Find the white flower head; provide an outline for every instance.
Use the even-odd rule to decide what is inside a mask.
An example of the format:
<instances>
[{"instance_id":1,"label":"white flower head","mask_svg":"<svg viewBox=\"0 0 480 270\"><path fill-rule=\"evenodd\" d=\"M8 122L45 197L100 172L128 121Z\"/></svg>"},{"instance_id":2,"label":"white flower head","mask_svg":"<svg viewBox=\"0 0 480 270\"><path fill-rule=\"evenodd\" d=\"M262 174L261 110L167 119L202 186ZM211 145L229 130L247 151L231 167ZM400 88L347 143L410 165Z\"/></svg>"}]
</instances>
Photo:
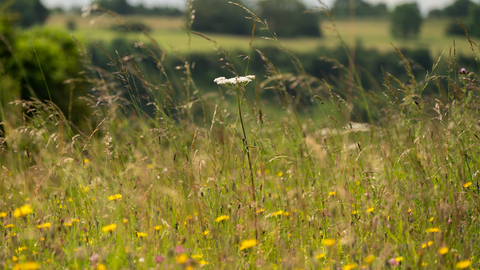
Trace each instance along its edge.
<instances>
[{"instance_id":1,"label":"white flower head","mask_svg":"<svg viewBox=\"0 0 480 270\"><path fill-rule=\"evenodd\" d=\"M220 85L222 84L226 84L230 86L234 86L238 84L243 84L244 86L250 82L254 79L255 79L255 75L247 75L249 76L232 77L234 78L227 79L224 77L219 77L214 80L214 82Z\"/></svg>"}]
</instances>

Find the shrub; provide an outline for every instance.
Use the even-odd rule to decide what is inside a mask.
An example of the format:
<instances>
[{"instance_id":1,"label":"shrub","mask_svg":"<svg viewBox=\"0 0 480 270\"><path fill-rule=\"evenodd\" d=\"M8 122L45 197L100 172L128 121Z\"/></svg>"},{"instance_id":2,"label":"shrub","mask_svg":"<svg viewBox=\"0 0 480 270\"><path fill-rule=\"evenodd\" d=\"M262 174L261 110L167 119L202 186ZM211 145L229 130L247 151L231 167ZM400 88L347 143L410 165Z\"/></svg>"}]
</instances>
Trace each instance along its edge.
<instances>
[{"instance_id":1,"label":"shrub","mask_svg":"<svg viewBox=\"0 0 480 270\"><path fill-rule=\"evenodd\" d=\"M391 23L391 32L394 37L406 38L410 38L415 37L419 34L421 25L423 20L419 9L417 3L410 3L408 4L403 4L396 7L392 14Z\"/></svg>"}]
</instances>

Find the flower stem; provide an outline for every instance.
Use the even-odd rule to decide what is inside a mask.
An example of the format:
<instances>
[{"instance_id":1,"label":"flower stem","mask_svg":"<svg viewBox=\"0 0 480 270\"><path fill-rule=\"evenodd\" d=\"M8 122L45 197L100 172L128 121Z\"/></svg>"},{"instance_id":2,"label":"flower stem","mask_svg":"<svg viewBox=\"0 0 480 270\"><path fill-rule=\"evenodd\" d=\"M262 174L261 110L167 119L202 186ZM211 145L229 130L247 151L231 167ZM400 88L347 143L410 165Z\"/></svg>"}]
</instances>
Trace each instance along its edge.
<instances>
[{"instance_id":1,"label":"flower stem","mask_svg":"<svg viewBox=\"0 0 480 270\"><path fill-rule=\"evenodd\" d=\"M248 162L249 164L251 183L251 189L252 199L254 203L254 214L255 230L255 234L257 241L258 239L258 230L257 215L256 210L257 212L257 204L255 192L255 183L254 176L251 159L248 145L247 136L245 130L241 108L240 95L239 87L237 83L236 89L237 93L238 107L240 121L243 133L243 139L242 139L247 155Z\"/></svg>"}]
</instances>

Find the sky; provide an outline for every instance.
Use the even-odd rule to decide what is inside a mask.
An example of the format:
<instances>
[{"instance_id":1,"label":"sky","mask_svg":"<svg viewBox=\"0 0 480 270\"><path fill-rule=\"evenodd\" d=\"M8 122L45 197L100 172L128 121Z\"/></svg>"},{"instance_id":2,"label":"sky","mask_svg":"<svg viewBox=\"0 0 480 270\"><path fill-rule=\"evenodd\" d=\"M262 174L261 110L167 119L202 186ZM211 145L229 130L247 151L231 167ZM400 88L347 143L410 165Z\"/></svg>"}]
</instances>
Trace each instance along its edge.
<instances>
[{"instance_id":1,"label":"sky","mask_svg":"<svg viewBox=\"0 0 480 270\"><path fill-rule=\"evenodd\" d=\"M374 3L378 3L382 2L387 4L391 8L399 4L409 2L417 2L422 12L426 14L429 10L437 8L442 8L447 5L451 4L455 0L387 0L366 0L366 2ZM142 3L147 6L170 6L174 7L183 8L185 5L186 0L126 0L133 5ZM73 6L84 6L90 3L92 0L40 0L48 7L59 7L69 8ZM318 0L301 0L304 2L310 7L314 6L318 6ZM323 0L324 3L330 6L335 0Z\"/></svg>"}]
</instances>

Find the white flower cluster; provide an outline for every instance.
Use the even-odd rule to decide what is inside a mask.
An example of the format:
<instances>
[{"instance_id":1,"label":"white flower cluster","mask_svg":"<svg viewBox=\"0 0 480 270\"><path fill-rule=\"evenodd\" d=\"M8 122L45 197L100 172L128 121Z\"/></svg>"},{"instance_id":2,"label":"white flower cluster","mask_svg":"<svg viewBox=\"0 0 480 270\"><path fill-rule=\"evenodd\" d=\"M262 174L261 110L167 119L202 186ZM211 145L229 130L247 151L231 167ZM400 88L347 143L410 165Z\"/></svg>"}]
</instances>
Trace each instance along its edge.
<instances>
[{"instance_id":1,"label":"white flower cluster","mask_svg":"<svg viewBox=\"0 0 480 270\"><path fill-rule=\"evenodd\" d=\"M224 77L218 77L213 81L220 85L223 84L235 85L238 84L245 84L252 81L254 78L255 80L255 75L250 75L246 76L236 77L228 79L227 79Z\"/></svg>"}]
</instances>

